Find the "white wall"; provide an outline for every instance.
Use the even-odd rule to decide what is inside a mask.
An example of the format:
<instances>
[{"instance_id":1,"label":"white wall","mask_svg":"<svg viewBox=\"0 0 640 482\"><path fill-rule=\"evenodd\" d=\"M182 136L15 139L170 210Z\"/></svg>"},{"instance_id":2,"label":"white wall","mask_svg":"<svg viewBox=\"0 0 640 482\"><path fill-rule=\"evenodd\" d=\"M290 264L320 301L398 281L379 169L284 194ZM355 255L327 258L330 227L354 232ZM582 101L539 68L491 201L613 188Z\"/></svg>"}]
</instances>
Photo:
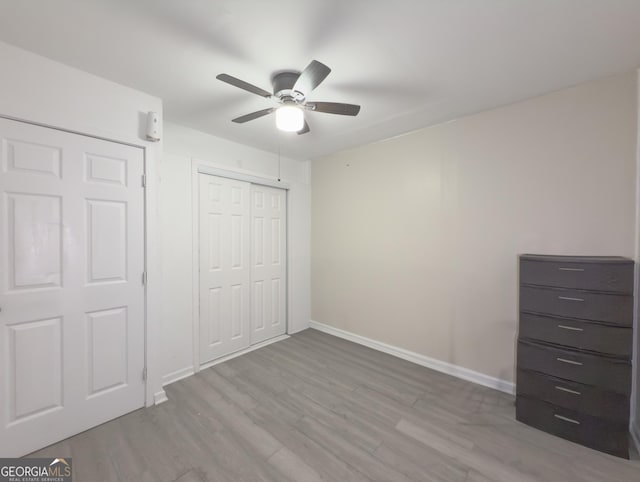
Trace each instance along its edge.
<instances>
[{"instance_id":1,"label":"white wall","mask_svg":"<svg viewBox=\"0 0 640 482\"><path fill-rule=\"evenodd\" d=\"M114 139L131 141L136 140L146 142L141 130L140 116L151 110L162 114L162 101L158 98L59 63L4 43L0 42L0 59L2 59L2 73L0 77L0 113L45 124Z\"/></svg>"},{"instance_id":2,"label":"white wall","mask_svg":"<svg viewBox=\"0 0 640 482\"><path fill-rule=\"evenodd\" d=\"M143 138L144 116L148 111L155 111L162 115L162 103L160 99L0 42L1 73L0 78L0 115L7 116L137 145L145 148L145 159L149 181L147 193L147 229L151 234L150 240L157 239L153 235L157 204L155 193L155 166L161 154L161 145L150 143ZM148 360L148 371L147 404L162 397L161 374L157 367L156 349L159 344L155 329L159 324L159 314L155 301L156 280L160 278L159 258L156 254L157 244L150 242L147 246L149 282L148 289L148 300L150 304L147 312L149 329L147 342Z\"/></svg>"},{"instance_id":3,"label":"white wall","mask_svg":"<svg viewBox=\"0 0 640 482\"><path fill-rule=\"evenodd\" d=\"M581 85L321 159L312 163L312 320L509 382L514 380L517 315L517 257L519 253L608 254L635 257L636 77L635 72Z\"/></svg>"},{"instance_id":4,"label":"white wall","mask_svg":"<svg viewBox=\"0 0 640 482\"><path fill-rule=\"evenodd\" d=\"M276 179L278 172L277 155L211 136L189 128L165 122L164 131L164 153L161 171L161 205L163 281L163 369L165 384L189 374L194 371L194 359L192 329L193 301L192 270L192 158L215 163L218 168L246 173L265 178ZM289 185L289 238L291 311L288 315L288 332L293 333L307 328L310 315L310 187L309 162L283 158L281 162L281 179Z\"/></svg>"}]
</instances>

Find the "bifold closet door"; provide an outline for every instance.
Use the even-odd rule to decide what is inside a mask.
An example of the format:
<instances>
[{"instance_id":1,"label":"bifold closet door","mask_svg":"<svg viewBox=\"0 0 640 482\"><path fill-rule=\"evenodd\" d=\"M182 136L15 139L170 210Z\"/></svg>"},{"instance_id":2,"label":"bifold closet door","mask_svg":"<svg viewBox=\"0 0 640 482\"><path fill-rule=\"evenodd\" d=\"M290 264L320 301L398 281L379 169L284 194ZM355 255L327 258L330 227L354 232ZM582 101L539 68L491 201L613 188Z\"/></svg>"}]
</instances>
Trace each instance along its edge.
<instances>
[{"instance_id":1,"label":"bifold closet door","mask_svg":"<svg viewBox=\"0 0 640 482\"><path fill-rule=\"evenodd\" d=\"M251 278L250 259L250 183L203 174L199 174L200 219L199 228L200 245L199 330L200 363L203 364L225 355L248 347L250 343L250 282Z\"/></svg>"},{"instance_id":2,"label":"bifold closet door","mask_svg":"<svg viewBox=\"0 0 640 482\"><path fill-rule=\"evenodd\" d=\"M251 189L251 239L251 343L254 344L284 334L286 329L286 190L252 184Z\"/></svg>"}]
</instances>

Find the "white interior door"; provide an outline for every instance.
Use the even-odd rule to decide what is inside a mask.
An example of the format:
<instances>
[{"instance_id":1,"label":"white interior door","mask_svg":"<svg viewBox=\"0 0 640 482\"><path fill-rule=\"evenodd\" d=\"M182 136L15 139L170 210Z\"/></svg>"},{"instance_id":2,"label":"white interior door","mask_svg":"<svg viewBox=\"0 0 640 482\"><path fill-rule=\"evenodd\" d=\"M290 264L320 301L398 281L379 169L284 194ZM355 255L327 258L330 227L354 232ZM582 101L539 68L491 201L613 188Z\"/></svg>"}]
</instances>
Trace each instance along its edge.
<instances>
[{"instance_id":1,"label":"white interior door","mask_svg":"<svg viewBox=\"0 0 640 482\"><path fill-rule=\"evenodd\" d=\"M250 312L249 308L250 292L250 183L203 174L199 174L200 223L199 221L200 242L199 343L199 356L201 364L250 346Z\"/></svg>"},{"instance_id":2,"label":"white interior door","mask_svg":"<svg viewBox=\"0 0 640 482\"><path fill-rule=\"evenodd\" d=\"M0 173L0 456L20 456L143 406L144 400L144 289L141 278L144 268L144 196L140 181L144 166L142 149L0 118L1 163Z\"/></svg>"},{"instance_id":3,"label":"white interior door","mask_svg":"<svg viewBox=\"0 0 640 482\"><path fill-rule=\"evenodd\" d=\"M251 305L251 343L254 344L284 334L286 329L286 193L285 190L253 184L251 188L252 249L251 256Z\"/></svg>"}]
</instances>

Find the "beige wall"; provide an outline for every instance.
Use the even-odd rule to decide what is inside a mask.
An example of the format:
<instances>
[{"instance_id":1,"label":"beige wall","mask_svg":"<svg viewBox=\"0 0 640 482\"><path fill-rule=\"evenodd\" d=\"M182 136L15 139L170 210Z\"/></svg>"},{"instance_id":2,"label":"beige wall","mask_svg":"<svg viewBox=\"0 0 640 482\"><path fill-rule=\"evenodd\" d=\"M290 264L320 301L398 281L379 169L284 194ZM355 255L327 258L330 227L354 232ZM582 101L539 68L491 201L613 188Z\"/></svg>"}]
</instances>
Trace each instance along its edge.
<instances>
[{"instance_id":1,"label":"beige wall","mask_svg":"<svg viewBox=\"0 0 640 482\"><path fill-rule=\"evenodd\" d=\"M514 379L514 358L517 323L517 254L527 252L537 253L634 255L635 212L636 72L585 84L328 157L312 162L312 320L508 381Z\"/></svg>"}]
</instances>

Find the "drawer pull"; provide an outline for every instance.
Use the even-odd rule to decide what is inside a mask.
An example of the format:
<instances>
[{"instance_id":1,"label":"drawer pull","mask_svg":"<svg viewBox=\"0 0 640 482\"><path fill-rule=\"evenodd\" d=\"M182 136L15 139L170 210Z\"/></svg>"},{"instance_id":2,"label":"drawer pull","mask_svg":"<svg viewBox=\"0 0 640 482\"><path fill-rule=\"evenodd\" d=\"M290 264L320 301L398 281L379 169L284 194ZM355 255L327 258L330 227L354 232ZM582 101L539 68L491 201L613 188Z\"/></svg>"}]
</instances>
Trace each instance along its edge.
<instances>
[{"instance_id":1,"label":"drawer pull","mask_svg":"<svg viewBox=\"0 0 640 482\"><path fill-rule=\"evenodd\" d=\"M580 392L563 387L559 386L555 386L555 389L561 391L575 395L580 396L581 394L581 392Z\"/></svg>"},{"instance_id":2,"label":"drawer pull","mask_svg":"<svg viewBox=\"0 0 640 482\"><path fill-rule=\"evenodd\" d=\"M561 420L568 422L573 424L580 425L580 422L576 420L567 417L561 416L563 415L554 414L554 417Z\"/></svg>"},{"instance_id":3,"label":"drawer pull","mask_svg":"<svg viewBox=\"0 0 640 482\"><path fill-rule=\"evenodd\" d=\"M584 365L583 364L582 362L579 362L562 358L556 358L556 360L561 362L564 363L580 366Z\"/></svg>"},{"instance_id":4,"label":"drawer pull","mask_svg":"<svg viewBox=\"0 0 640 482\"><path fill-rule=\"evenodd\" d=\"M571 301L583 302L585 300L581 298L572 297L558 296L558 299L562 300Z\"/></svg>"},{"instance_id":5,"label":"drawer pull","mask_svg":"<svg viewBox=\"0 0 640 482\"><path fill-rule=\"evenodd\" d=\"M586 269L581 268L559 267L558 270L563 271L582 272L586 271L584 270Z\"/></svg>"},{"instance_id":6,"label":"drawer pull","mask_svg":"<svg viewBox=\"0 0 640 482\"><path fill-rule=\"evenodd\" d=\"M574 327L563 325L557 325L558 328L566 330L581 332L585 330L582 328Z\"/></svg>"}]
</instances>

